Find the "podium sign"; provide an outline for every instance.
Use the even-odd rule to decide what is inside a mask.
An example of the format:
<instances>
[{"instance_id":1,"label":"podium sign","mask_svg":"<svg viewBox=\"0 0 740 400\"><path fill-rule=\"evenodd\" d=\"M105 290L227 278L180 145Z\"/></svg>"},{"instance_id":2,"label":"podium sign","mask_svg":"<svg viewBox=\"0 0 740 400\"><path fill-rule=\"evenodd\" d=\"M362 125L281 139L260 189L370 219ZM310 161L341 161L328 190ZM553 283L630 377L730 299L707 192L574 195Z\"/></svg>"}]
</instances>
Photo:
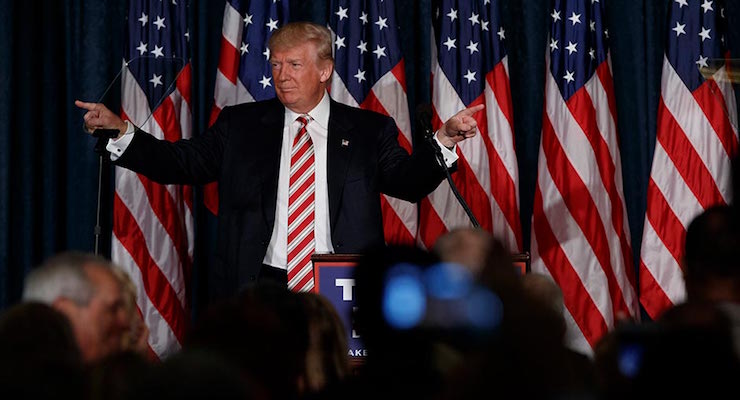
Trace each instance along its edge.
<instances>
[{"instance_id":1,"label":"podium sign","mask_svg":"<svg viewBox=\"0 0 740 400\"><path fill-rule=\"evenodd\" d=\"M364 345L353 328L353 320L352 316L355 305L355 293L354 268L361 256L352 254L316 254L312 256L315 281L315 287L318 293L328 299L330 303L334 306L344 325L349 347L348 354L352 363L360 363L367 354Z\"/></svg>"}]
</instances>

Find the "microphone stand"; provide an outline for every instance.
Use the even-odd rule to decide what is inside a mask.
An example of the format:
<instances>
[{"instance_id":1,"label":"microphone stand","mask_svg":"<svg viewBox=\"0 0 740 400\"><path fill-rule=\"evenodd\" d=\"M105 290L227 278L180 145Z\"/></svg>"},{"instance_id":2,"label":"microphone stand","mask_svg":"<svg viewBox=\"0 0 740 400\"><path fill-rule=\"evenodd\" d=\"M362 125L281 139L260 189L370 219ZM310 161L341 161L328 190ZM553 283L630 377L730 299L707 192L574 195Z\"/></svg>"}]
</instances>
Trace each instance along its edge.
<instances>
[{"instance_id":1,"label":"microphone stand","mask_svg":"<svg viewBox=\"0 0 740 400\"><path fill-rule=\"evenodd\" d=\"M466 213L473 227L479 230L480 225L466 202L461 195L452 179L451 175L444 159L444 157L438 144L434 138L434 134L430 127L424 127L424 136L434 150L438 162L444 170L446 177L448 183L459 204L460 204Z\"/></svg>"},{"instance_id":2,"label":"microphone stand","mask_svg":"<svg viewBox=\"0 0 740 400\"><path fill-rule=\"evenodd\" d=\"M102 228L100 222L101 218L102 200L103 173L104 169L104 156L108 154L105 148L109 138L114 138L118 136L119 131L114 129L96 129L92 135L98 139L94 149L99 156L98 180L96 212L96 220L94 228L94 255L100 255L99 243L102 232Z\"/></svg>"}]
</instances>

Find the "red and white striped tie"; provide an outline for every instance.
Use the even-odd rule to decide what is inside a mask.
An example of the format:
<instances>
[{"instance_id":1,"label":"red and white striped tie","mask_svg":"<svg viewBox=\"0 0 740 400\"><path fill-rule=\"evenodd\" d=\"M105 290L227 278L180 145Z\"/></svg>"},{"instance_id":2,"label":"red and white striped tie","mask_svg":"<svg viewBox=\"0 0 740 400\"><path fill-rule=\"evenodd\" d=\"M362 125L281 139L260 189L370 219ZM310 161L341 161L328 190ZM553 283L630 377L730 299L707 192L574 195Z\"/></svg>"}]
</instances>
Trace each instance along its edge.
<instances>
[{"instance_id":1,"label":"red and white striped tie","mask_svg":"<svg viewBox=\"0 0 740 400\"><path fill-rule=\"evenodd\" d=\"M288 211L288 227L287 254L288 288L293 291L302 292L311 291L314 287L314 279L311 260L311 256L315 250L315 237L314 233L315 215L315 166L314 149L312 141L306 127L310 119L308 115L301 115L296 119L301 123L300 128L292 144L290 169Z\"/></svg>"}]
</instances>

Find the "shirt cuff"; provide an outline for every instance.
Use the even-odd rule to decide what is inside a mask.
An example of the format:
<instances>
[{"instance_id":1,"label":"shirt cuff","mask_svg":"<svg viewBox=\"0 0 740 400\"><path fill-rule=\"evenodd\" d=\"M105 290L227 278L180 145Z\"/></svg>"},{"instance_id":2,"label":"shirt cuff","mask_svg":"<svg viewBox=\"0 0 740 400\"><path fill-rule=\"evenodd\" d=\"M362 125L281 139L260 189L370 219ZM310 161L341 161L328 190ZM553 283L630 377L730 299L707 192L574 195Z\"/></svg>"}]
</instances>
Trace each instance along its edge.
<instances>
[{"instance_id":1,"label":"shirt cuff","mask_svg":"<svg viewBox=\"0 0 740 400\"><path fill-rule=\"evenodd\" d=\"M434 139L441 150L445 163L447 168L449 168L458 160L458 156L456 153L456 145L451 149L447 148L446 146L442 144L435 131Z\"/></svg>"},{"instance_id":2,"label":"shirt cuff","mask_svg":"<svg viewBox=\"0 0 740 400\"><path fill-rule=\"evenodd\" d=\"M111 161L116 161L125 151L131 142L134 136L135 128L131 122L126 120L127 128L124 134L120 138L116 139L112 138L107 141L106 150L110 153L110 157Z\"/></svg>"}]
</instances>

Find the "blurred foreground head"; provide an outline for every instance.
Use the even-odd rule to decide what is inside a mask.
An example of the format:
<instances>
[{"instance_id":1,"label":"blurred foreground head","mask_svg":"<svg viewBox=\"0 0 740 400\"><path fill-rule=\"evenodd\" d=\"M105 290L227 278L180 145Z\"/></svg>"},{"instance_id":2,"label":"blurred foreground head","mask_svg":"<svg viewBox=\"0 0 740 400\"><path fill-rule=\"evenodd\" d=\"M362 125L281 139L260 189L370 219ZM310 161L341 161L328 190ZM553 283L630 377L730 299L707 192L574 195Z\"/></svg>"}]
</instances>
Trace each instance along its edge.
<instances>
[{"instance_id":1,"label":"blurred foreground head","mask_svg":"<svg viewBox=\"0 0 740 400\"><path fill-rule=\"evenodd\" d=\"M716 206L709 208L695 218L688 227L685 242L684 269L688 301L731 302L740 302L740 235L733 216L735 210L729 206Z\"/></svg>"},{"instance_id":2,"label":"blurred foreground head","mask_svg":"<svg viewBox=\"0 0 740 400\"><path fill-rule=\"evenodd\" d=\"M271 284L262 284L246 288L238 297L213 304L196 322L189 333L184 347L184 351L195 351L219 357L238 369L250 394L262 399L291 399L299 397L303 389L304 372L306 367L306 356L309 345L307 316L297 294L289 291L285 287Z\"/></svg>"},{"instance_id":3,"label":"blurred foreground head","mask_svg":"<svg viewBox=\"0 0 740 400\"><path fill-rule=\"evenodd\" d=\"M122 337L129 328L129 320L125 307L121 284L112 271L113 265L103 258L89 254L74 252L60 254L49 259L27 276L24 286L23 302L40 302L51 306L66 316L70 322L84 360L90 362L120 351L122 347Z\"/></svg>"},{"instance_id":4,"label":"blurred foreground head","mask_svg":"<svg viewBox=\"0 0 740 400\"><path fill-rule=\"evenodd\" d=\"M83 388L82 362L77 344L69 321L61 313L46 305L34 302L18 304L6 310L0 318L0 383L4 392L15 398L78 398L82 396Z\"/></svg>"}]
</instances>

